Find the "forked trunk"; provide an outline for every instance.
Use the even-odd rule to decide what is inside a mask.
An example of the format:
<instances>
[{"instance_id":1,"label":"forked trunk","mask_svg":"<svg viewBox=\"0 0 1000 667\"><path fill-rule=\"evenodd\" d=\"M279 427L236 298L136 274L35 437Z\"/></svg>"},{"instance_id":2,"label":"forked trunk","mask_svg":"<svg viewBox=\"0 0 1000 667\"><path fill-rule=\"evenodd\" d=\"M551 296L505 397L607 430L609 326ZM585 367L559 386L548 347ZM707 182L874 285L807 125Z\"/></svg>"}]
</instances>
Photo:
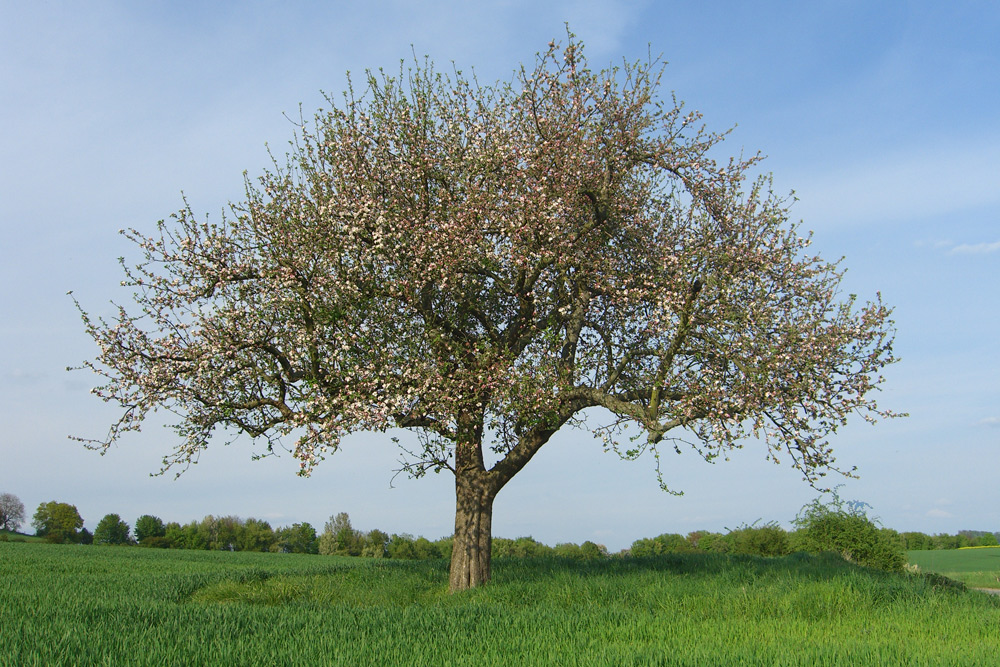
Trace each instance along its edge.
<instances>
[{"instance_id":1,"label":"forked trunk","mask_svg":"<svg viewBox=\"0 0 1000 667\"><path fill-rule=\"evenodd\" d=\"M490 578L492 536L491 529L493 502L497 492L491 489L484 475L478 474L456 475L456 507L455 528L450 569L450 591L454 592L474 587L486 583Z\"/></svg>"}]
</instances>

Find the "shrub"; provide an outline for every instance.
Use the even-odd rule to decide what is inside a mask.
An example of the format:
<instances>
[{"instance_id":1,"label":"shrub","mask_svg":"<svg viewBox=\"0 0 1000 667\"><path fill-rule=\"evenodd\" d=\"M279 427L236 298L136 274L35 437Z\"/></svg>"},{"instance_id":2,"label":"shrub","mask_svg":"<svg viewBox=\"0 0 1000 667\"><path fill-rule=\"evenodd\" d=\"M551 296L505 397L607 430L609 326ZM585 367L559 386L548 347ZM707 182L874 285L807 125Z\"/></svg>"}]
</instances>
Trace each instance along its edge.
<instances>
[{"instance_id":1,"label":"shrub","mask_svg":"<svg viewBox=\"0 0 1000 667\"><path fill-rule=\"evenodd\" d=\"M730 531L723 539L727 543L729 553L772 557L789 555L792 550L787 532L775 522L770 522L760 526L755 524L741 526Z\"/></svg>"},{"instance_id":2,"label":"shrub","mask_svg":"<svg viewBox=\"0 0 1000 667\"><path fill-rule=\"evenodd\" d=\"M841 500L834 489L831 502L823 504L820 497L803 507L794 522L798 529L795 540L797 548L816 553L830 551L840 554L847 560L866 566L892 571L902 571L906 561L903 539L894 531L881 528L865 514L866 503L856 501L848 502Z\"/></svg>"}]
</instances>

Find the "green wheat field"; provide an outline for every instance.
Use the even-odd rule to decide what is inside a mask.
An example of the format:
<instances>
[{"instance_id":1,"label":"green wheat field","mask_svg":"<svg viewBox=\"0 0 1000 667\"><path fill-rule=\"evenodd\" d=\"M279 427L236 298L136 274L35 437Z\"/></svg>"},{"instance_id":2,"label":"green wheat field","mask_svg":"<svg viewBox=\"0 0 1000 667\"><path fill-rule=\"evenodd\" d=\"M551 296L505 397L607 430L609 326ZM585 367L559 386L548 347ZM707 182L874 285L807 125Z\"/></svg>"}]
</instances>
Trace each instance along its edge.
<instances>
[{"instance_id":1,"label":"green wheat field","mask_svg":"<svg viewBox=\"0 0 1000 667\"><path fill-rule=\"evenodd\" d=\"M1000 547L976 547L946 550L912 551L907 553L910 563L916 565L922 570L941 574L949 578L961 581L971 587L1000 589Z\"/></svg>"},{"instance_id":2,"label":"green wheat field","mask_svg":"<svg viewBox=\"0 0 1000 667\"><path fill-rule=\"evenodd\" d=\"M488 586L456 595L448 595L446 561L400 561L289 554L195 551L0 542L0 665L895 665L1000 665L1000 599L930 573L894 574L854 566L831 554L763 558L709 554L676 554L647 559L612 558L587 562L555 559L495 560L493 580Z\"/></svg>"}]
</instances>

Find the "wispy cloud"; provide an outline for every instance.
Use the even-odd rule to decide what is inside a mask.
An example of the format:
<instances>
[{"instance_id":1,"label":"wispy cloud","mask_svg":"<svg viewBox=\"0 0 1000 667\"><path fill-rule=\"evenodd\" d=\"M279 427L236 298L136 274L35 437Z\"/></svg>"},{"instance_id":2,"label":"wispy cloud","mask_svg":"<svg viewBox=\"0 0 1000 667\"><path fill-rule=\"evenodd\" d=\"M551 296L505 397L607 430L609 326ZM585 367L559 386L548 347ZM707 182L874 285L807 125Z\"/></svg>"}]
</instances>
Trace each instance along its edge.
<instances>
[{"instance_id":1,"label":"wispy cloud","mask_svg":"<svg viewBox=\"0 0 1000 667\"><path fill-rule=\"evenodd\" d=\"M950 249L949 254L986 254L1000 251L1000 241L989 243L967 244L956 245Z\"/></svg>"},{"instance_id":2,"label":"wispy cloud","mask_svg":"<svg viewBox=\"0 0 1000 667\"><path fill-rule=\"evenodd\" d=\"M926 514L928 517L937 518L952 518L955 516L953 514L939 508L935 508L928 511Z\"/></svg>"},{"instance_id":3,"label":"wispy cloud","mask_svg":"<svg viewBox=\"0 0 1000 667\"><path fill-rule=\"evenodd\" d=\"M915 244L919 247L931 247L936 249L951 248L956 244L950 240L938 240L936 241L919 241Z\"/></svg>"},{"instance_id":4,"label":"wispy cloud","mask_svg":"<svg viewBox=\"0 0 1000 667\"><path fill-rule=\"evenodd\" d=\"M986 426L1000 428L1000 418L996 417L988 417L978 422L978 424Z\"/></svg>"}]
</instances>

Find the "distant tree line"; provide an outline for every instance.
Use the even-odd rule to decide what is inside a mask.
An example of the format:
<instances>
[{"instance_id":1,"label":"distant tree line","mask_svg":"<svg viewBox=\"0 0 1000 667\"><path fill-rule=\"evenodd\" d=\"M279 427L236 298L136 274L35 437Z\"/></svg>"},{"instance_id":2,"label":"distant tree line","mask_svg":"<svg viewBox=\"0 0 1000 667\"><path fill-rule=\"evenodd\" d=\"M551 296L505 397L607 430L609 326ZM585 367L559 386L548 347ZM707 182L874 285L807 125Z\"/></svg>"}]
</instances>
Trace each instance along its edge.
<instances>
[{"instance_id":1,"label":"distant tree line","mask_svg":"<svg viewBox=\"0 0 1000 667\"><path fill-rule=\"evenodd\" d=\"M920 532L904 532L900 534L908 550L934 550L955 549L969 547L992 546L1000 545L1000 533L981 531L963 530L954 535L942 534L930 535Z\"/></svg>"},{"instance_id":2,"label":"distant tree line","mask_svg":"<svg viewBox=\"0 0 1000 667\"><path fill-rule=\"evenodd\" d=\"M275 528L263 519L210 515L183 525L146 514L136 519L134 529L117 514L105 514L91 535L75 505L53 501L39 504L31 523L37 535L50 542L107 545L135 545L153 548L277 552L399 559L450 559L453 541L451 535L434 541L404 533L390 535L378 529L363 531L354 528L347 513L342 512L330 517L320 534L307 522ZM701 552L771 556L782 556L797 552L834 551L855 562L891 570L900 569L905 562L905 551L1000 545L1000 533L964 530L954 535L896 531L882 526L865 515L865 503L843 501L834 493L832 501L824 504L817 500L803 508L789 532L775 522L740 526L724 533L701 530L684 535L672 533L637 540L616 556L648 557L669 553L692 553ZM605 546L589 541L548 546L530 537L493 538L492 556L498 558L559 557L586 560L610 557ZM0 539L9 539L25 519L24 505L14 494L0 493Z\"/></svg>"}]
</instances>

